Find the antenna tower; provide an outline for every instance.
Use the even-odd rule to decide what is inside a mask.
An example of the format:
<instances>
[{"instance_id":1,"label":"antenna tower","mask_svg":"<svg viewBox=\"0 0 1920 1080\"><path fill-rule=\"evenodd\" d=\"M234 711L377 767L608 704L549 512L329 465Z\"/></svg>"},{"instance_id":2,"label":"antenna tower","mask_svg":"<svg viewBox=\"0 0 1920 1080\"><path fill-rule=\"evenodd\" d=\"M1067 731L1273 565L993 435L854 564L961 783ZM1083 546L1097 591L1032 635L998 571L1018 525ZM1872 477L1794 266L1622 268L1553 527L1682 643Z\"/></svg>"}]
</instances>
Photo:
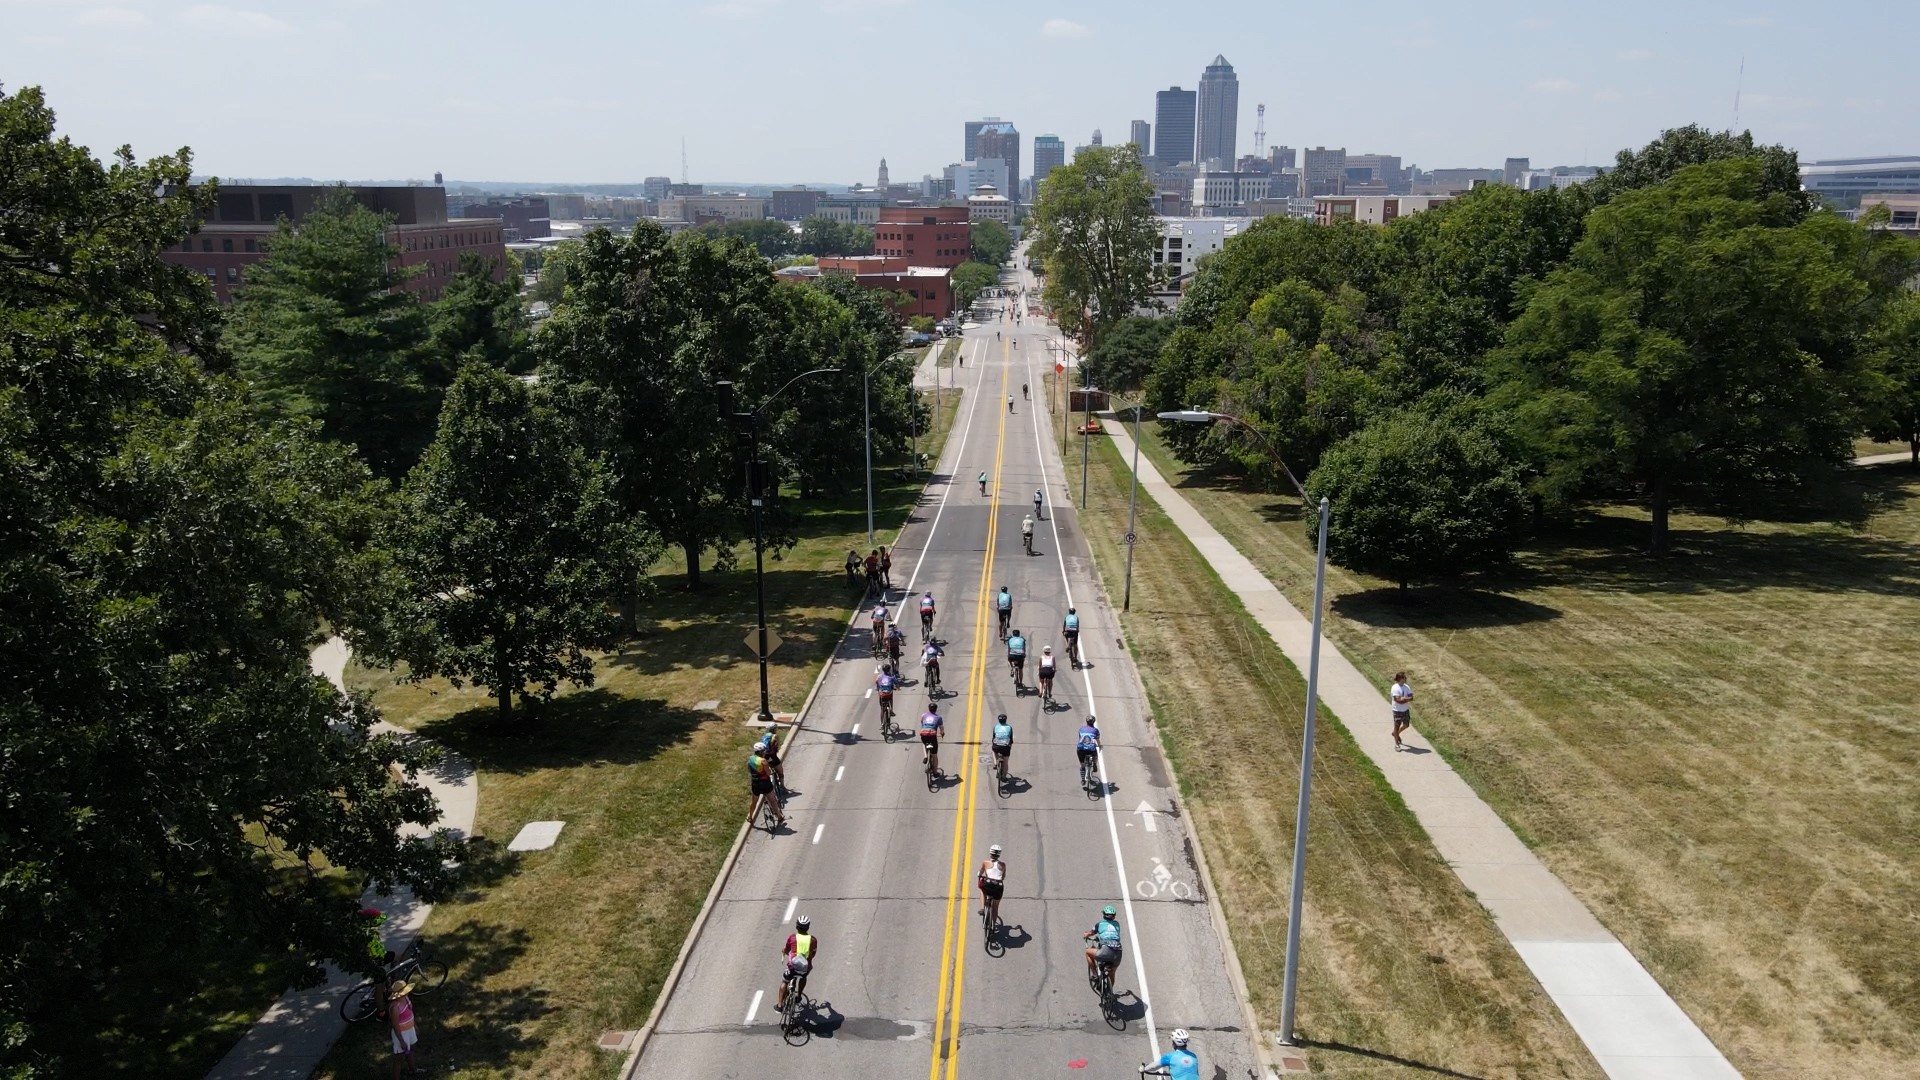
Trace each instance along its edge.
<instances>
[{"instance_id":1,"label":"antenna tower","mask_svg":"<svg viewBox=\"0 0 1920 1080\"><path fill-rule=\"evenodd\" d=\"M687 160L686 141L683 135L682 142L682 159L681 182L683 186L689 184L689 177Z\"/></svg>"},{"instance_id":2,"label":"antenna tower","mask_svg":"<svg viewBox=\"0 0 1920 1080\"><path fill-rule=\"evenodd\" d=\"M1264 156L1266 131L1264 121L1265 107L1264 103L1257 105L1257 120L1254 132L1254 153L1256 157Z\"/></svg>"},{"instance_id":3,"label":"antenna tower","mask_svg":"<svg viewBox=\"0 0 1920 1080\"><path fill-rule=\"evenodd\" d=\"M1737 132L1740 127L1740 102L1744 79L1744 54L1740 58L1739 71L1736 84L1736 92L1733 109L1733 129Z\"/></svg>"}]
</instances>

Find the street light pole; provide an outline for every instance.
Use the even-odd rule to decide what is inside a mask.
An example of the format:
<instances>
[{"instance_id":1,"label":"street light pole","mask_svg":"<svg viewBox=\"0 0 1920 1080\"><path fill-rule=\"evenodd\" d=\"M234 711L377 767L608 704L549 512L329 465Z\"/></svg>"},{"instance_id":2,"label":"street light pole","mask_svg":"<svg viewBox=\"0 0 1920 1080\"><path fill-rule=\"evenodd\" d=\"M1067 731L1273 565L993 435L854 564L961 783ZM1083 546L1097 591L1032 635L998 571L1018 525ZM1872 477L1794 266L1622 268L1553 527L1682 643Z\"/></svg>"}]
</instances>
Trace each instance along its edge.
<instances>
[{"instance_id":1,"label":"street light pole","mask_svg":"<svg viewBox=\"0 0 1920 1080\"><path fill-rule=\"evenodd\" d=\"M1317 687L1323 631L1324 596L1330 502L1324 497L1318 503L1318 538L1310 655L1292 865L1281 1017L1281 1043L1294 1045L1294 1026L1304 882L1311 775L1317 725ZM1312 500L1268 439L1256 428L1237 416L1201 410L1181 410L1158 413L1159 419L1204 423L1222 420L1238 425L1253 434L1274 458L1306 504Z\"/></svg>"},{"instance_id":2,"label":"street light pole","mask_svg":"<svg viewBox=\"0 0 1920 1080\"><path fill-rule=\"evenodd\" d=\"M1140 415L1145 403L1134 402L1129 407L1133 413L1133 436L1132 477L1129 504L1128 522L1125 540L1126 552L1126 565L1123 594L1123 612L1130 611L1130 593L1135 541L1138 481L1138 463L1140 447Z\"/></svg>"},{"instance_id":3,"label":"street light pole","mask_svg":"<svg viewBox=\"0 0 1920 1080\"><path fill-rule=\"evenodd\" d=\"M747 412L734 412L734 385L730 380L715 383L721 414L734 420L737 430L744 430L748 436L749 452L746 471L749 496L753 511L757 616L757 651L759 669L760 703L759 718L763 723L772 724L768 664L768 633L764 579L763 507L766 495L767 467L759 458L758 436L761 417L769 406L795 382L812 375L839 371L839 368L822 368L802 373L769 396L757 409Z\"/></svg>"},{"instance_id":4,"label":"street light pole","mask_svg":"<svg viewBox=\"0 0 1920 1080\"><path fill-rule=\"evenodd\" d=\"M908 354L904 352L896 352L876 363L863 374L863 415L865 422L865 455L867 522L867 540L870 548L874 545L872 456L872 431L870 405L870 376L885 364ZM915 450L917 454L917 430L914 436Z\"/></svg>"}]
</instances>

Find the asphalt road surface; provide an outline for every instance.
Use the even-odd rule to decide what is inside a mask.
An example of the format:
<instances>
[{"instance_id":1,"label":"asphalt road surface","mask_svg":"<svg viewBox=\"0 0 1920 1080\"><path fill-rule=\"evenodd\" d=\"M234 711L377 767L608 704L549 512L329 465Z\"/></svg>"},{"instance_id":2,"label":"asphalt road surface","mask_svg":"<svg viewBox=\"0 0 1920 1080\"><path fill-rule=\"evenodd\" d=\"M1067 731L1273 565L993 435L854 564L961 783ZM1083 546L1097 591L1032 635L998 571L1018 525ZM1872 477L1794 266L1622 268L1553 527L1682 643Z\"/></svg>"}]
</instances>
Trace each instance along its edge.
<instances>
[{"instance_id":1,"label":"asphalt road surface","mask_svg":"<svg viewBox=\"0 0 1920 1080\"><path fill-rule=\"evenodd\" d=\"M784 1075L871 1080L914 1078L1135 1077L1138 1065L1166 1050L1173 1027L1190 1029L1206 1077L1241 1080L1254 1056L1176 808L1176 789L1152 737L1113 615L1098 590L1058 453L1042 429L1049 414L1020 393L1044 394L1049 327L1031 319L991 321L967 332L963 407L932 482L893 554L894 590L911 652L921 637L912 596L931 589L939 604L933 632L946 646L939 710L947 719L939 790L929 790L916 737L884 742L872 684L875 668L864 615L843 644L786 759L788 828L751 834L644 1051L636 1075L647 1079ZM804 1046L784 1041L775 1014L782 947L797 914L809 915L821 946L807 994L817 1002ZM1014 594L1013 626L1062 657L1051 710L1032 687L1015 692L991 603L1002 584ZM1108 1015L1087 981L1082 939L1105 903L1117 905L1126 943ZM1008 873L1000 932L989 951L978 911L975 871L992 843L1004 844ZM1100 718L1104 795L1081 790L1072 742L1089 711ZM988 733L1002 711L1015 727L1010 783L1003 789L992 774ZM902 663L909 684L896 696L900 723L912 726L928 701L917 657ZM1085 667L1066 663L1059 627L1069 603L1079 607ZM1024 553L1019 529L1037 487L1046 497L1031 557Z\"/></svg>"}]
</instances>

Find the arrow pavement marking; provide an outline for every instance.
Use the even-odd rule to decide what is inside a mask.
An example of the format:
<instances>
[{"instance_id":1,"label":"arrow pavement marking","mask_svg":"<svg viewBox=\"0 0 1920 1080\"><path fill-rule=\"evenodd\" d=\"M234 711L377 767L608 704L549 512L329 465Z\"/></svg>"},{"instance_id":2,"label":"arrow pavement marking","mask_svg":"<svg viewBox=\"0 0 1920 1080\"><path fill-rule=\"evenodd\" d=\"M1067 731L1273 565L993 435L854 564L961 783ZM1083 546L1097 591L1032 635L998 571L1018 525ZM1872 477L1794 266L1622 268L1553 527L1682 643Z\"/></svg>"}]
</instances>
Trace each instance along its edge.
<instances>
[{"instance_id":1,"label":"arrow pavement marking","mask_svg":"<svg viewBox=\"0 0 1920 1080\"><path fill-rule=\"evenodd\" d=\"M1140 815L1146 832L1152 833L1157 831L1154 815L1154 808L1143 799L1133 813Z\"/></svg>"}]
</instances>

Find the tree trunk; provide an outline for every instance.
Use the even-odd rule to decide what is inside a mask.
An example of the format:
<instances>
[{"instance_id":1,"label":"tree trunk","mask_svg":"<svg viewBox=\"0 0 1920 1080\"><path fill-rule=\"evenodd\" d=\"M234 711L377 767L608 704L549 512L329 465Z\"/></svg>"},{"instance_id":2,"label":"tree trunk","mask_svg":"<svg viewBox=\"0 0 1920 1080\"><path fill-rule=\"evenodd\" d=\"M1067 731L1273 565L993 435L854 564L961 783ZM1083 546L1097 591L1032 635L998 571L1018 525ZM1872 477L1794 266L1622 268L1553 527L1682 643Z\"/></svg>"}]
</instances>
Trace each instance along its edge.
<instances>
[{"instance_id":1,"label":"tree trunk","mask_svg":"<svg viewBox=\"0 0 1920 1080\"><path fill-rule=\"evenodd\" d=\"M507 648L501 641L500 635L496 632L495 645L495 687L498 703L498 723L504 729L510 725L512 717L512 697L514 688L511 679L511 666L509 662Z\"/></svg>"},{"instance_id":2,"label":"tree trunk","mask_svg":"<svg viewBox=\"0 0 1920 1080\"><path fill-rule=\"evenodd\" d=\"M1668 549L1670 498L1666 478L1658 477L1649 484L1649 503L1651 514L1651 532L1649 553L1655 556L1664 556Z\"/></svg>"},{"instance_id":3,"label":"tree trunk","mask_svg":"<svg viewBox=\"0 0 1920 1080\"><path fill-rule=\"evenodd\" d=\"M1920 432L1916 432L1914 435L1910 436L1909 440L1911 456L1911 464L1916 467L1920 467Z\"/></svg>"},{"instance_id":4,"label":"tree trunk","mask_svg":"<svg viewBox=\"0 0 1920 1080\"><path fill-rule=\"evenodd\" d=\"M687 569L687 588L696 590L701 584L699 558L703 545L696 541L682 539L680 543L685 554Z\"/></svg>"}]
</instances>

